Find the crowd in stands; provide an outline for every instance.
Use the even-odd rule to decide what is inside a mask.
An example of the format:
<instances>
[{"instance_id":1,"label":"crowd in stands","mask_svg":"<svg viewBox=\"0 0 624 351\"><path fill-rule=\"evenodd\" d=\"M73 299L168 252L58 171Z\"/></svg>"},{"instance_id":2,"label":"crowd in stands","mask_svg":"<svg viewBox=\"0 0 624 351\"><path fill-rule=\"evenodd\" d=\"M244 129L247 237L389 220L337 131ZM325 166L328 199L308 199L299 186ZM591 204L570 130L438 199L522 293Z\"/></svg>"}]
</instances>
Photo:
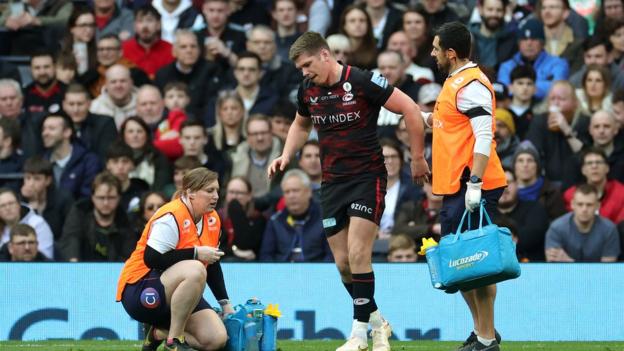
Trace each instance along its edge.
<instances>
[{"instance_id":1,"label":"crowd in stands","mask_svg":"<svg viewBox=\"0 0 624 351\"><path fill-rule=\"evenodd\" d=\"M325 262L334 261L324 235L319 196L321 180L320 148L314 132L287 171L269 180L266 166L279 154L297 110L296 102L302 75L288 57L289 47L303 31L314 30L325 36L333 53L341 62L379 72L427 111L432 111L445 78L430 55L435 31L442 23L458 20L470 27L474 40L472 58L487 72L496 92L496 147L505 168L508 185L500 201L497 223L511 228L521 262L614 262L624 258L624 0L579 1L555 0L129 0L10 0L0 5L0 261L125 261L155 210L172 198L189 169L204 166L219 173L222 228L221 244L227 261ZM430 184L418 187L411 182L409 140L402 116L382 108L377 124L388 175L388 187L374 257L379 261L416 262L422 238L440 238L439 213L443 199L432 192ZM431 133L426 134L426 158L431 159Z\"/></svg>"}]
</instances>

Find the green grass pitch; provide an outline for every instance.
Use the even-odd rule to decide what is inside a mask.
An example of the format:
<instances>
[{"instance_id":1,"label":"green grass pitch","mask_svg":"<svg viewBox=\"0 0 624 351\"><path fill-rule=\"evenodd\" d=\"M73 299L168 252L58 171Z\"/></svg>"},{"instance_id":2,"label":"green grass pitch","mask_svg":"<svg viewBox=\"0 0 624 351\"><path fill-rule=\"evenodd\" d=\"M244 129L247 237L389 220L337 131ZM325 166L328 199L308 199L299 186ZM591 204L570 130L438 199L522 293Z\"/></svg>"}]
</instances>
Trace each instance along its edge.
<instances>
[{"instance_id":1,"label":"green grass pitch","mask_svg":"<svg viewBox=\"0 0 624 351\"><path fill-rule=\"evenodd\" d=\"M23 351L27 350L52 351L125 351L140 350L141 344L135 341L88 341L59 340L55 341L31 342L0 342L0 351ZM501 346L502 351L624 351L624 342L504 342ZM392 351L448 351L455 350L460 342L415 341L403 342L394 341L392 345ZM342 341L318 341L278 341L278 350L285 351L333 351L340 345Z\"/></svg>"}]
</instances>

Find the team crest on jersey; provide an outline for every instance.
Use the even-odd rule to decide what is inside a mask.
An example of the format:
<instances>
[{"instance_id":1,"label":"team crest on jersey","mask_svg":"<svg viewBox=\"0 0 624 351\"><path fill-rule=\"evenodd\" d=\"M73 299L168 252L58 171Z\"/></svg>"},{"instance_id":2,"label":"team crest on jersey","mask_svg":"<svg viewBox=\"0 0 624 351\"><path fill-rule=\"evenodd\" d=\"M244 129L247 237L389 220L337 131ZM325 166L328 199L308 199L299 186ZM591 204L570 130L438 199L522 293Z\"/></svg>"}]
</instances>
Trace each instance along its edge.
<instances>
[{"instance_id":1,"label":"team crest on jersey","mask_svg":"<svg viewBox=\"0 0 624 351\"><path fill-rule=\"evenodd\" d=\"M354 95L352 93L348 92L342 97L342 99L344 102L348 102L351 101L354 97Z\"/></svg>"},{"instance_id":2,"label":"team crest on jersey","mask_svg":"<svg viewBox=\"0 0 624 351\"><path fill-rule=\"evenodd\" d=\"M318 97L311 96L309 99L311 105L312 104L317 104L318 102Z\"/></svg>"},{"instance_id":3,"label":"team crest on jersey","mask_svg":"<svg viewBox=\"0 0 624 351\"><path fill-rule=\"evenodd\" d=\"M347 82L346 81L343 85L343 88L345 92L350 92L352 90L352 86L351 83Z\"/></svg>"}]
</instances>

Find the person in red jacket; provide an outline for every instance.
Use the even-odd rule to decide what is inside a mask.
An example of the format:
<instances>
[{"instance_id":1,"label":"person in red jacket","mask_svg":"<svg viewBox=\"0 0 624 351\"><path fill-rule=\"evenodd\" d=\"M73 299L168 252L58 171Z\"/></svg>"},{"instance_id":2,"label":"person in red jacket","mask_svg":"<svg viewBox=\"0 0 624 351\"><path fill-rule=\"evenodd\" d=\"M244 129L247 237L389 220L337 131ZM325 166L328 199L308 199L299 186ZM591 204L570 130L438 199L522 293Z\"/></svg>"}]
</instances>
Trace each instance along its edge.
<instances>
[{"instance_id":1,"label":"person in red jacket","mask_svg":"<svg viewBox=\"0 0 624 351\"><path fill-rule=\"evenodd\" d=\"M597 188L600 201L599 215L607 218L616 224L620 222L624 221L624 206L621 205L624 203L624 184L616 180L610 180L606 177L609 172L609 167L605 153L601 150L597 148L592 147L584 151L581 157L581 171L586 180L586 183L592 185ZM573 186L564 192L564 198L567 210L571 212L571 202L577 186Z\"/></svg>"},{"instance_id":2,"label":"person in red jacket","mask_svg":"<svg viewBox=\"0 0 624 351\"><path fill-rule=\"evenodd\" d=\"M134 27L136 34L134 38L126 41L122 44L123 56L135 64L147 74L150 79L154 79L156 73L160 68L173 62L174 60L171 44L161 39L160 33L161 29L161 15L150 3L140 8L135 11L135 18Z\"/></svg>"}]
</instances>

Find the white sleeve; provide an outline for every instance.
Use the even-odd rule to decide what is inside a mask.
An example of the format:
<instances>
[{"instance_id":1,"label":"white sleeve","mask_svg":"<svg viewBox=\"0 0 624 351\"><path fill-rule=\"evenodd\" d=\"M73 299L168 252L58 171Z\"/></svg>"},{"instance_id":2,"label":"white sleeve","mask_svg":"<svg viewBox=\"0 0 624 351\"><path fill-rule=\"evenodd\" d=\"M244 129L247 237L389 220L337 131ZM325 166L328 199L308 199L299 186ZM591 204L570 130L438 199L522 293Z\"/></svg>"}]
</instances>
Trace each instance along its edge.
<instances>
[{"instance_id":1,"label":"white sleeve","mask_svg":"<svg viewBox=\"0 0 624 351\"><path fill-rule=\"evenodd\" d=\"M457 95L457 104L458 110L466 115L470 120L475 138L475 144L473 152L482 154L486 156L490 156L491 145L493 137L492 120L492 96L490 90L478 81L473 81L459 91Z\"/></svg>"},{"instance_id":2,"label":"white sleeve","mask_svg":"<svg viewBox=\"0 0 624 351\"><path fill-rule=\"evenodd\" d=\"M167 214L162 217L154 221L152 224L150 235L146 244L162 254L175 249L179 240L179 232L177 224L173 215L171 214Z\"/></svg>"}]
</instances>

